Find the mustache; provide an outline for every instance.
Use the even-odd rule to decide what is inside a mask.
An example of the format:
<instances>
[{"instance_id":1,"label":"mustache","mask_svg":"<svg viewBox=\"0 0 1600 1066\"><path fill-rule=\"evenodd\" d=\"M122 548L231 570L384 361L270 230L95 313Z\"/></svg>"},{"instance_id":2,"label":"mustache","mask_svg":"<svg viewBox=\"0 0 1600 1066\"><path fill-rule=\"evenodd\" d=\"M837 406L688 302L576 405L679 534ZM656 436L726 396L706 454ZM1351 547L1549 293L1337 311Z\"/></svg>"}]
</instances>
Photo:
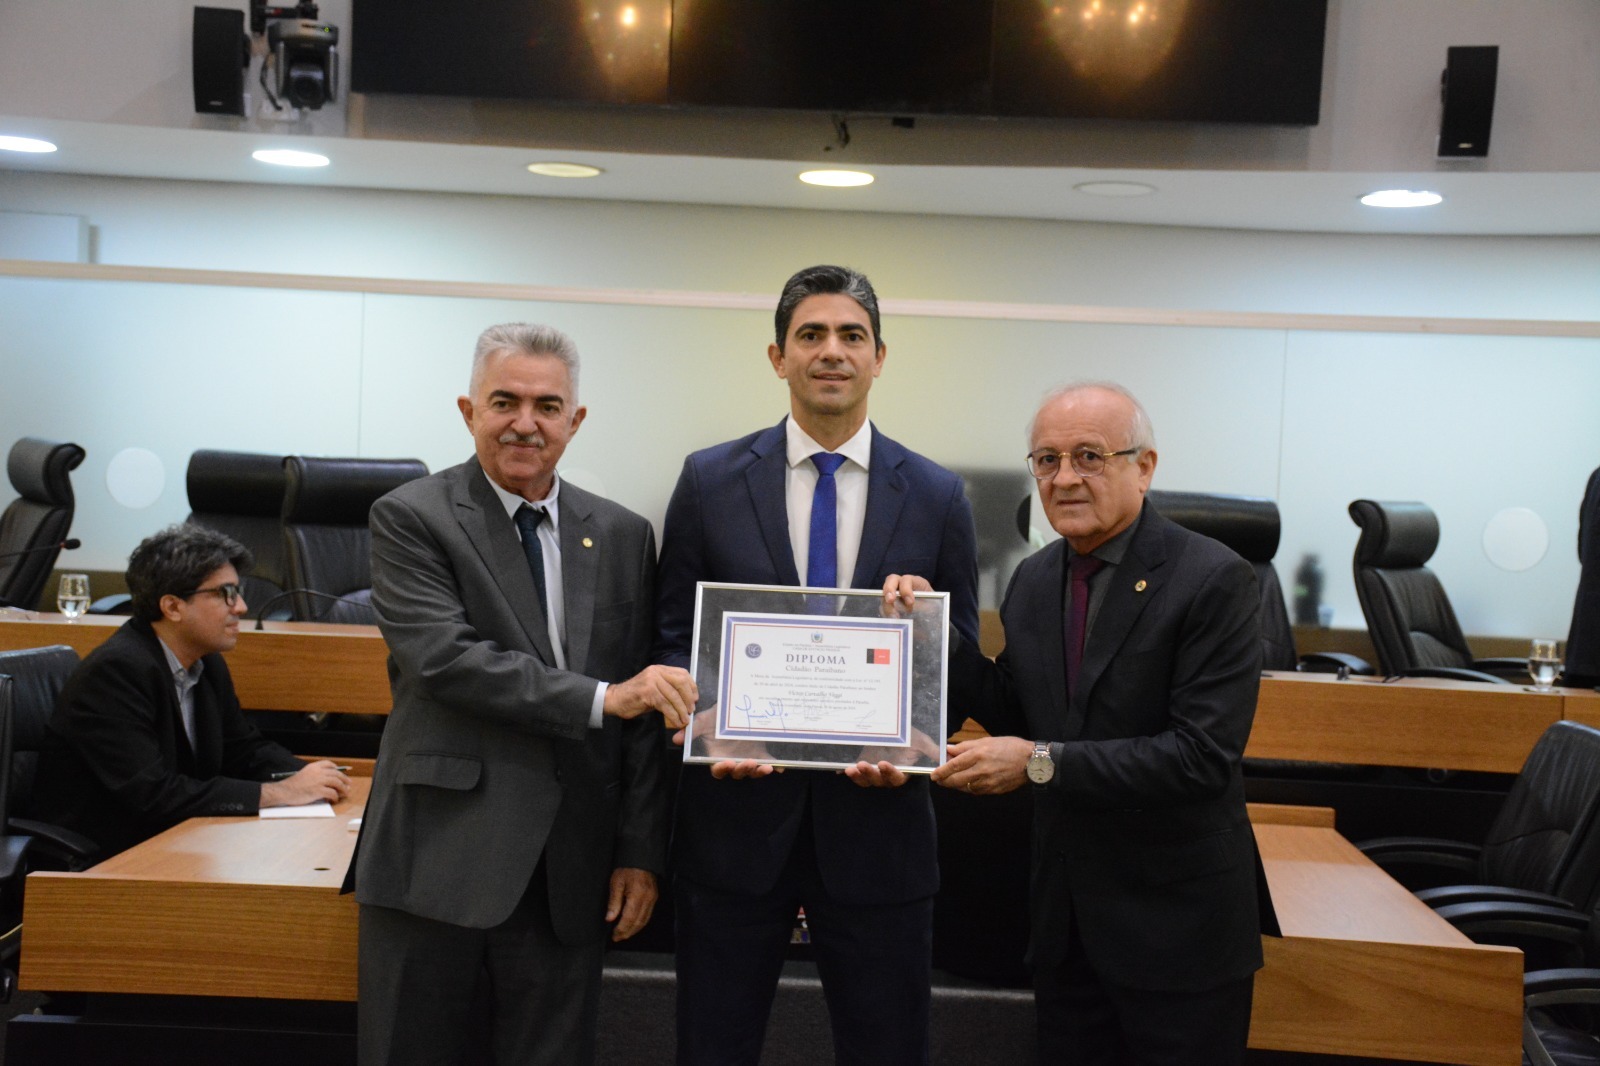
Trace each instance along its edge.
<instances>
[{"instance_id":1,"label":"mustache","mask_svg":"<svg viewBox=\"0 0 1600 1066\"><path fill-rule=\"evenodd\" d=\"M542 434L534 433L523 435L510 430L498 437L497 442L503 444L522 444L542 447L545 443Z\"/></svg>"}]
</instances>

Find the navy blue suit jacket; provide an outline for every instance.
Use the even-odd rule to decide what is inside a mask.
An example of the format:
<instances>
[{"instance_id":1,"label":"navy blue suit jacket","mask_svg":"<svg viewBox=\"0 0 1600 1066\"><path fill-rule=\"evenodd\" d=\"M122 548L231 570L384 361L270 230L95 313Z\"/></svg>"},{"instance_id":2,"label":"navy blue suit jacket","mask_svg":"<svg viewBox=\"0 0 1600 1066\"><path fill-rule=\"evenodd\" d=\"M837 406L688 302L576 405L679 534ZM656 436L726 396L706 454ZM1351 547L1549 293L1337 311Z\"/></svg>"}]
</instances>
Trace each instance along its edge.
<instances>
[{"instance_id":1,"label":"navy blue suit jacket","mask_svg":"<svg viewBox=\"0 0 1600 1066\"><path fill-rule=\"evenodd\" d=\"M841 901L864 904L897 903L932 895L939 887L934 822L926 778L919 776L899 789L862 789L840 774L797 770L744 781L713 780L704 766L687 765L682 773L674 844L677 873L714 889L754 895L771 889L792 850L809 798L819 870L828 891ZM786 433L782 422L775 427L688 456L667 511L659 576L657 661L688 668L692 643L696 581L799 585L788 529L785 489ZM848 587L879 588L890 573L918 574L949 595L952 625L969 641L977 641L976 538L971 510L957 476L873 429L866 510L857 565Z\"/></svg>"}]
</instances>

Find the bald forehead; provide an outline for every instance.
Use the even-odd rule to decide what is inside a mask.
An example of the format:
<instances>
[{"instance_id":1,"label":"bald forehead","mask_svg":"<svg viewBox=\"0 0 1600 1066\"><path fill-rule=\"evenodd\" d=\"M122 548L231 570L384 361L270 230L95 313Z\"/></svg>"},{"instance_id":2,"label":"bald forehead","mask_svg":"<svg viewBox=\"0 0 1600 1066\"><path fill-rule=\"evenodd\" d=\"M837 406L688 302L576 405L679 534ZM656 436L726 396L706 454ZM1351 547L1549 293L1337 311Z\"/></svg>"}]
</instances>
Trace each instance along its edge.
<instances>
[{"instance_id":1,"label":"bald forehead","mask_svg":"<svg viewBox=\"0 0 1600 1066\"><path fill-rule=\"evenodd\" d=\"M1087 386L1048 398L1035 415L1030 434L1030 443L1038 444L1043 435L1066 433L1079 436L1099 434L1100 439L1093 442L1119 449L1126 447L1134 418L1134 408L1128 398L1114 391L1094 386ZM1085 439L1071 443L1091 443ZM1057 445L1068 442L1051 441Z\"/></svg>"}]
</instances>

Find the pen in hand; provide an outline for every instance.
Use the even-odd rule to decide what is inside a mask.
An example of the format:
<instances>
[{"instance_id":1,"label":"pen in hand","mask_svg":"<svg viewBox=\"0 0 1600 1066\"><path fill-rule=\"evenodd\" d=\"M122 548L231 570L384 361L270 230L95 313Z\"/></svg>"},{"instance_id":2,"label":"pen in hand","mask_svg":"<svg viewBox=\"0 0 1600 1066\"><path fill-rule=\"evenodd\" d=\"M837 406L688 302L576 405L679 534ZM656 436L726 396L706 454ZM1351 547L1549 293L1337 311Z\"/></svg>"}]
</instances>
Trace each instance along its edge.
<instances>
[{"instance_id":1,"label":"pen in hand","mask_svg":"<svg viewBox=\"0 0 1600 1066\"><path fill-rule=\"evenodd\" d=\"M280 771L271 773L268 778L269 781L282 781L294 776L299 772L297 769L293 771ZM349 773L353 767L346 765L338 765L333 768L342 773Z\"/></svg>"}]
</instances>

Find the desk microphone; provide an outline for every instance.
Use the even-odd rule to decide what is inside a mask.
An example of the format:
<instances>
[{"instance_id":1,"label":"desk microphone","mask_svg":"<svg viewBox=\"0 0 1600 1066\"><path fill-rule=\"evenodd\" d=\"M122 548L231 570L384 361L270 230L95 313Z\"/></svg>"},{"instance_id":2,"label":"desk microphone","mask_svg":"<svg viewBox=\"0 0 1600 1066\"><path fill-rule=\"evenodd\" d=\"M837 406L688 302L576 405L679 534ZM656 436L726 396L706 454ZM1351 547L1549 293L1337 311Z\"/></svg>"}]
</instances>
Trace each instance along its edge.
<instances>
[{"instance_id":1,"label":"desk microphone","mask_svg":"<svg viewBox=\"0 0 1600 1066\"><path fill-rule=\"evenodd\" d=\"M263 624L272 608L298 595L360 606L357 602L335 595L308 588L297 588L284 591L270 598L263 607L258 610L255 631L261 631L265 628Z\"/></svg>"},{"instance_id":2,"label":"desk microphone","mask_svg":"<svg viewBox=\"0 0 1600 1066\"><path fill-rule=\"evenodd\" d=\"M0 554L0 562L40 552L67 550L75 550L81 546L81 541L76 538L69 538L61 541Z\"/></svg>"}]
</instances>

